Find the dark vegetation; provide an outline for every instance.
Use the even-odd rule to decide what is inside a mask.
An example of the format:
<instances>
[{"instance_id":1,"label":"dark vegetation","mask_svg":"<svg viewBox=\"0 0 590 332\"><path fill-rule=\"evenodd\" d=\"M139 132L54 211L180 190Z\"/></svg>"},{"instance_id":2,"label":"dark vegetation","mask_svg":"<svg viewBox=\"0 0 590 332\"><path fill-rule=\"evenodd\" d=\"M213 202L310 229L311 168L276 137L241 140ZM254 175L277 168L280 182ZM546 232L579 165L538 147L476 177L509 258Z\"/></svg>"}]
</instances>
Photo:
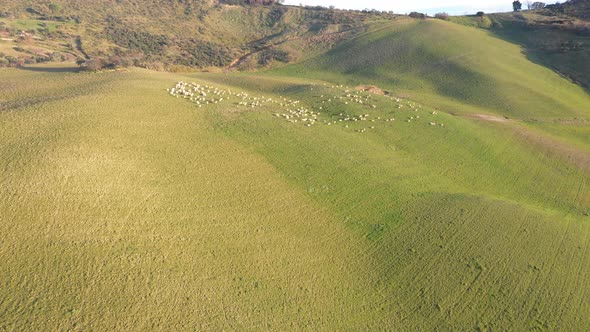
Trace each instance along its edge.
<instances>
[{"instance_id":1,"label":"dark vegetation","mask_svg":"<svg viewBox=\"0 0 590 332\"><path fill-rule=\"evenodd\" d=\"M267 65L272 63L273 61L277 61L286 63L290 61L292 59L291 58L289 53L285 51L272 48L267 48L269 49L266 49L262 52L259 60L259 64L263 65Z\"/></svg>"},{"instance_id":2,"label":"dark vegetation","mask_svg":"<svg viewBox=\"0 0 590 332\"><path fill-rule=\"evenodd\" d=\"M205 67L224 67L229 65L237 54L237 53L221 44L212 43L208 41L192 39L188 39L180 42L177 44L183 51L179 57L173 62L182 65L202 68Z\"/></svg>"},{"instance_id":3,"label":"dark vegetation","mask_svg":"<svg viewBox=\"0 0 590 332\"><path fill-rule=\"evenodd\" d=\"M427 15L419 12L412 12L408 15L411 17L417 19L426 19L427 17Z\"/></svg>"},{"instance_id":4,"label":"dark vegetation","mask_svg":"<svg viewBox=\"0 0 590 332\"><path fill-rule=\"evenodd\" d=\"M266 6L283 3L281 2L283 1L271 0L222 0L221 3L232 5L266 5Z\"/></svg>"},{"instance_id":5,"label":"dark vegetation","mask_svg":"<svg viewBox=\"0 0 590 332\"><path fill-rule=\"evenodd\" d=\"M569 17L573 17L585 20L590 20L590 0L572 0L559 4L547 5L545 8L554 13L561 14Z\"/></svg>"},{"instance_id":6,"label":"dark vegetation","mask_svg":"<svg viewBox=\"0 0 590 332\"><path fill-rule=\"evenodd\" d=\"M105 31L107 37L115 44L130 50L139 51L147 56L162 55L164 52L166 47L172 44L168 37L163 35L156 35L143 31L138 31L128 28L120 28L108 27Z\"/></svg>"}]
</instances>

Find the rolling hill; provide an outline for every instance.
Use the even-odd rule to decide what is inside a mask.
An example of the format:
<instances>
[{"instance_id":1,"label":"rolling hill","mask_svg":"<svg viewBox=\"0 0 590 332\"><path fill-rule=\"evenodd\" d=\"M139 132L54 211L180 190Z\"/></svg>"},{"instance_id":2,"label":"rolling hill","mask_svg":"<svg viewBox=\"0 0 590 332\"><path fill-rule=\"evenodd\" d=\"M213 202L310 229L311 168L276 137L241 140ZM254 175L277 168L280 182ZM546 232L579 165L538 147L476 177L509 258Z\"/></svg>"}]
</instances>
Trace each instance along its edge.
<instances>
[{"instance_id":1,"label":"rolling hill","mask_svg":"<svg viewBox=\"0 0 590 332\"><path fill-rule=\"evenodd\" d=\"M590 14L588 1L572 1L559 5L552 5L540 10L531 10L513 13L488 14L482 17L474 16L450 17L451 21L464 25L482 28L507 41L521 46L529 60L547 67L557 72L563 76L582 86L587 90L590 85L590 69L588 65L590 57L590 23L587 18Z\"/></svg>"},{"instance_id":2,"label":"rolling hill","mask_svg":"<svg viewBox=\"0 0 590 332\"><path fill-rule=\"evenodd\" d=\"M258 72L166 73L137 68L116 71L78 72L69 64L0 69L0 234L0 330L449 330L556 330L581 331L590 329L590 96L585 89L529 58L520 45L492 31L444 21L397 18L362 21L328 47L313 46L297 61ZM294 51L308 44L306 38L327 38L337 26L323 26L318 34L273 38L245 51L240 67L245 66L271 43ZM249 10L265 12L272 9L259 7ZM218 10L248 10L234 6Z\"/></svg>"}]
</instances>

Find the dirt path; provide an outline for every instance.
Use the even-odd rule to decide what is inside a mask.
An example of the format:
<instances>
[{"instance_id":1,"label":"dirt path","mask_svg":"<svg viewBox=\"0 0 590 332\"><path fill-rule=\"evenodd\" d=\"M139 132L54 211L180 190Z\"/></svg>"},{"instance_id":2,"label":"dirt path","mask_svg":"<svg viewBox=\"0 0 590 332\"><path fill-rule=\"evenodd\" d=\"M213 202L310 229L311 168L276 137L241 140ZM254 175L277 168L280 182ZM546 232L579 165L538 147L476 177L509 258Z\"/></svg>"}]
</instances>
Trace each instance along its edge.
<instances>
[{"instance_id":1,"label":"dirt path","mask_svg":"<svg viewBox=\"0 0 590 332\"><path fill-rule=\"evenodd\" d=\"M507 118L484 114L471 114L469 115L465 115L464 117L473 119L477 119L486 121L497 122L507 122L511 121Z\"/></svg>"},{"instance_id":2,"label":"dirt path","mask_svg":"<svg viewBox=\"0 0 590 332\"><path fill-rule=\"evenodd\" d=\"M80 36L77 36L75 40L76 49L80 52L82 53L86 60L89 60L90 58L90 56L83 50L82 45L82 41Z\"/></svg>"}]
</instances>

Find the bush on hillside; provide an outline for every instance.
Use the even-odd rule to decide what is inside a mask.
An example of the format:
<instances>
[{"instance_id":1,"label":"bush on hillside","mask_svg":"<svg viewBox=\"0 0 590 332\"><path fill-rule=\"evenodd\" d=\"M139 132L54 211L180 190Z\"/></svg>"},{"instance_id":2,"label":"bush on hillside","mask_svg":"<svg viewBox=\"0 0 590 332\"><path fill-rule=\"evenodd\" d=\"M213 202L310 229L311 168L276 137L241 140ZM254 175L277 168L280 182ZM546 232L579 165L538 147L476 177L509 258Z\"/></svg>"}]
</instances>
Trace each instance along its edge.
<instances>
[{"instance_id":1,"label":"bush on hillside","mask_svg":"<svg viewBox=\"0 0 590 332\"><path fill-rule=\"evenodd\" d=\"M443 13L439 13L435 14L435 18L443 20L449 20L449 14L445 12L441 12Z\"/></svg>"},{"instance_id":2,"label":"bush on hillside","mask_svg":"<svg viewBox=\"0 0 590 332\"><path fill-rule=\"evenodd\" d=\"M427 15L422 13L416 12L412 12L408 15L411 17L417 19L426 19L427 17Z\"/></svg>"},{"instance_id":3,"label":"bush on hillside","mask_svg":"<svg viewBox=\"0 0 590 332\"><path fill-rule=\"evenodd\" d=\"M83 61L79 61L77 62L81 69L92 71L96 71L100 70L104 68L105 64L104 60L101 58L94 58L92 59L85 60Z\"/></svg>"},{"instance_id":4,"label":"bush on hillside","mask_svg":"<svg viewBox=\"0 0 590 332\"><path fill-rule=\"evenodd\" d=\"M288 52L281 50L271 48L264 50L261 54L259 60L259 64L263 65L267 65L271 63L276 60L277 61L285 63L290 62L291 58Z\"/></svg>"},{"instance_id":5,"label":"bush on hillside","mask_svg":"<svg viewBox=\"0 0 590 332\"><path fill-rule=\"evenodd\" d=\"M221 0L220 2L224 4L233 5L269 5L280 4L284 1L278 0Z\"/></svg>"},{"instance_id":6,"label":"bush on hillside","mask_svg":"<svg viewBox=\"0 0 590 332\"><path fill-rule=\"evenodd\" d=\"M143 31L137 31L126 28L108 28L106 31L108 38L117 45L132 50L138 50L147 55L157 55L162 54L164 50L171 42L166 36L160 35L156 35Z\"/></svg>"},{"instance_id":7,"label":"bush on hillside","mask_svg":"<svg viewBox=\"0 0 590 332\"><path fill-rule=\"evenodd\" d=\"M233 51L223 45L207 41L192 39L178 42L177 46L182 50L181 56L177 58L174 62L176 64L203 68L215 66L218 67L224 67L229 65L233 60L235 55Z\"/></svg>"},{"instance_id":8,"label":"bush on hillside","mask_svg":"<svg viewBox=\"0 0 590 332\"><path fill-rule=\"evenodd\" d=\"M246 1L244 0L222 0L221 3L229 5L245 5L246 3Z\"/></svg>"},{"instance_id":9,"label":"bush on hillside","mask_svg":"<svg viewBox=\"0 0 590 332\"><path fill-rule=\"evenodd\" d=\"M114 55L116 56L100 56L89 59L80 59L76 62L82 70L95 71L106 69L113 69L125 67L130 67L136 65L136 64L132 58L120 56Z\"/></svg>"},{"instance_id":10,"label":"bush on hillside","mask_svg":"<svg viewBox=\"0 0 590 332\"><path fill-rule=\"evenodd\" d=\"M478 17L478 26L481 28L488 29L495 25L494 24L490 17L486 16L482 16Z\"/></svg>"},{"instance_id":11,"label":"bush on hillside","mask_svg":"<svg viewBox=\"0 0 590 332\"><path fill-rule=\"evenodd\" d=\"M267 23L268 26L272 27L274 26L281 21L284 15L287 11L287 8L281 7L274 7L267 15L266 19Z\"/></svg>"},{"instance_id":12,"label":"bush on hillside","mask_svg":"<svg viewBox=\"0 0 590 332\"><path fill-rule=\"evenodd\" d=\"M481 17L482 17L486 14L482 11L480 11L476 13L476 16Z\"/></svg>"},{"instance_id":13,"label":"bush on hillside","mask_svg":"<svg viewBox=\"0 0 590 332\"><path fill-rule=\"evenodd\" d=\"M19 57L19 58L5 54L0 52L0 67L15 67L22 66L25 62L24 58Z\"/></svg>"}]
</instances>

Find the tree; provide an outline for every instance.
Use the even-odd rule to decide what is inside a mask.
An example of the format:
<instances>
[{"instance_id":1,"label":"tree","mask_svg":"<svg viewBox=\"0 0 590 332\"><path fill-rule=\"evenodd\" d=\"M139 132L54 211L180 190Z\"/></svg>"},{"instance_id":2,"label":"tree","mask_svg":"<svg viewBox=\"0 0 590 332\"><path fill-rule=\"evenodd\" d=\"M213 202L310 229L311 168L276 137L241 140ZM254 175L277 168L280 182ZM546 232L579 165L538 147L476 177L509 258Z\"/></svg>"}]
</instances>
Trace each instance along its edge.
<instances>
[{"instance_id":1,"label":"tree","mask_svg":"<svg viewBox=\"0 0 590 332\"><path fill-rule=\"evenodd\" d=\"M426 19L427 17L427 15L422 13L416 12L412 12L408 15L411 17L417 19Z\"/></svg>"},{"instance_id":2,"label":"tree","mask_svg":"<svg viewBox=\"0 0 590 332\"><path fill-rule=\"evenodd\" d=\"M57 4L53 3L50 3L49 5L49 9L51 10L53 14L57 13L60 9L60 8Z\"/></svg>"},{"instance_id":3,"label":"tree","mask_svg":"<svg viewBox=\"0 0 590 332\"><path fill-rule=\"evenodd\" d=\"M519 1L517 0L513 2L513 8L514 12L520 11L522 8L522 3Z\"/></svg>"},{"instance_id":4,"label":"tree","mask_svg":"<svg viewBox=\"0 0 590 332\"><path fill-rule=\"evenodd\" d=\"M546 4L542 2L534 2L531 7L531 9L536 10L542 9L545 8Z\"/></svg>"},{"instance_id":5,"label":"tree","mask_svg":"<svg viewBox=\"0 0 590 332\"><path fill-rule=\"evenodd\" d=\"M476 16L481 17L482 17L486 14L482 11L480 11L476 13Z\"/></svg>"},{"instance_id":6,"label":"tree","mask_svg":"<svg viewBox=\"0 0 590 332\"><path fill-rule=\"evenodd\" d=\"M100 58L93 58L95 59L82 60L78 60L76 63L83 69L91 71L97 71L104 68L105 64L104 60Z\"/></svg>"}]
</instances>

